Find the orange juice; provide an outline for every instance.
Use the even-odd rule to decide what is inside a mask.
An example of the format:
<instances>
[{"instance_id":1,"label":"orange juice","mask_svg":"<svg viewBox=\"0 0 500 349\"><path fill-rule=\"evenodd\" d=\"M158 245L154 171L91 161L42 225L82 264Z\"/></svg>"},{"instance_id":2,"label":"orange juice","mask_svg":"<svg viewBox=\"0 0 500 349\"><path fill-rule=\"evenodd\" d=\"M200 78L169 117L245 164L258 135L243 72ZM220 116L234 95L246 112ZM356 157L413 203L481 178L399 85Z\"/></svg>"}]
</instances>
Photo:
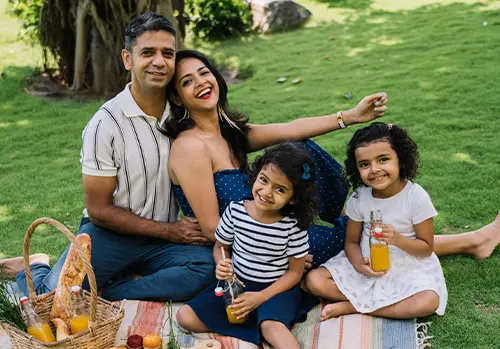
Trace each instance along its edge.
<instances>
[{"instance_id":1,"label":"orange juice","mask_svg":"<svg viewBox=\"0 0 500 349\"><path fill-rule=\"evenodd\" d=\"M384 271L389 270L390 266L389 251L388 245L384 244L373 244L370 246L371 266L374 271Z\"/></svg>"},{"instance_id":2,"label":"orange juice","mask_svg":"<svg viewBox=\"0 0 500 349\"><path fill-rule=\"evenodd\" d=\"M44 323L42 324L38 324L31 326L30 325L27 329L28 334L34 337L42 342L53 342L57 341L48 323Z\"/></svg>"},{"instance_id":3,"label":"orange juice","mask_svg":"<svg viewBox=\"0 0 500 349\"><path fill-rule=\"evenodd\" d=\"M80 315L70 319L70 323L71 333L74 334L87 330L88 328L89 317L85 315Z\"/></svg>"},{"instance_id":4,"label":"orange juice","mask_svg":"<svg viewBox=\"0 0 500 349\"><path fill-rule=\"evenodd\" d=\"M227 307L226 310L228 321L232 324L242 324L246 322L248 318L248 314L244 317L239 319L237 319L237 315L232 314L232 312L239 310L239 308L231 308Z\"/></svg>"}]
</instances>

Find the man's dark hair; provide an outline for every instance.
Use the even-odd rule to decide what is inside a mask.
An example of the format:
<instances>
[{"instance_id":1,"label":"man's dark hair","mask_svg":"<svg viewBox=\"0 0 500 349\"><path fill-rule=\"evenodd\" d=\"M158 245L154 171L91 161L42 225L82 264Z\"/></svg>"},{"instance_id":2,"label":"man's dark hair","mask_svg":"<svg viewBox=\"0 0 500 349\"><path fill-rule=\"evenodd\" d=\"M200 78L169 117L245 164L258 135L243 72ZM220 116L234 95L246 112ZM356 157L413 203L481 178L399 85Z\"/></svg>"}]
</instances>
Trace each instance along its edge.
<instances>
[{"instance_id":1,"label":"man's dark hair","mask_svg":"<svg viewBox=\"0 0 500 349\"><path fill-rule=\"evenodd\" d=\"M156 31L160 31L164 30L170 33L175 37L176 36L176 32L172 24L168 19L161 15L153 12L146 12L136 17L126 26L124 36L124 41L125 49L131 52L136 42L137 38L142 34L146 32Z\"/></svg>"}]
</instances>

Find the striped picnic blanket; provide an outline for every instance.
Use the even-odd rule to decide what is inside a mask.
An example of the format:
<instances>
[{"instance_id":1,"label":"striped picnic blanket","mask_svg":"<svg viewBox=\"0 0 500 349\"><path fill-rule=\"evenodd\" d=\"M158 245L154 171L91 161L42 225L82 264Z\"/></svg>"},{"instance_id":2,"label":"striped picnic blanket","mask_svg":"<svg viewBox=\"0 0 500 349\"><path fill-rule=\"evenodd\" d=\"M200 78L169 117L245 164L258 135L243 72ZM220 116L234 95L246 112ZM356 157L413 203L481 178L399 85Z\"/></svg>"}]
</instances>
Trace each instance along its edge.
<instances>
[{"instance_id":1,"label":"striped picnic blanket","mask_svg":"<svg viewBox=\"0 0 500 349\"><path fill-rule=\"evenodd\" d=\"M301 349L421 349L427 347L426 340L426 324L417 325L416 320L396 320L374 317L360 314L344 316L319 323L320 314L322 305L317 305L308 314L307 320L294 326L293 332L301 345ZM133 334L145 335L151 333L159 333L167 343L170 330L167 308L164 303L137 301L123 301L125 316L116 337L116 345L124 344L129 336ZM223 349L269 349L268 345L259 346L233 338L210 333L193 334L184 332L175 324L175 314L182 303L173 303L173 328L179 344L182 348L189 348L206 339L217 339L221 344ZM0 349L12 349L10 341L0 329Z\"/></svg>"},{"instance_id":2,"label":"striped picnic blanket","mask_svg":"<svg viewBox=\"0 0 500 349\"><path fill-rule=\"evenodd\" d=\"M319 321L322 304L318 305L308 313L307 320L294 326L293 331L303 349L410 349L423 348L423 333L417 334L417 324L415 320L396 320L374 317L360 314L344 316L323 322ZM158 333L167 339L170 329L167 309L163 303L130 301L124 303L125 317L117 335L117 345L125 342L128 336L135 334L145 335L149 333ZM179 329L175 322L175 314L181 305L180 303L173 303L174 331L181 347L188 348L205 339L216 339L220 341L223 349L259 349L256 345L238 340L234 338L205 333L201 334L188 334ZM264 349L269 348L265 344Z\"/></svg>"}]
</instances>

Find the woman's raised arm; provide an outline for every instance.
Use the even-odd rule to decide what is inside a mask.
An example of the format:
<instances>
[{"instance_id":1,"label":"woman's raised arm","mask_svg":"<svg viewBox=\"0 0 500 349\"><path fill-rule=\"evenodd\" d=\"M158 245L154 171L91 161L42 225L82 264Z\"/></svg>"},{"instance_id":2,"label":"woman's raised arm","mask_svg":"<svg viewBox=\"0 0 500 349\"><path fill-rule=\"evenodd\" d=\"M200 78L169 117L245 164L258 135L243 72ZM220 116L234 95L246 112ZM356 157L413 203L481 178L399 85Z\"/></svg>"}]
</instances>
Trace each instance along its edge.
<instances>
[{"instance_id":1,"label":"woman's raised arm","mask_svg":"<svg viewBox=\"0 0 500 349\"><path fill-rule=\"evenodd\" d=\"M324 134L342 128L336 114L326 115L327 116L310 117L297 119L287 123L282 123L262 125L249 125L248 137L250 151L258 150L285 140L301 140ZM346 126L370 121L383 116L387 109L386 105L388 101L386 93L380 92L364 97L355 108L341 112L342 121Z\"/></svg>"}]
</instances>

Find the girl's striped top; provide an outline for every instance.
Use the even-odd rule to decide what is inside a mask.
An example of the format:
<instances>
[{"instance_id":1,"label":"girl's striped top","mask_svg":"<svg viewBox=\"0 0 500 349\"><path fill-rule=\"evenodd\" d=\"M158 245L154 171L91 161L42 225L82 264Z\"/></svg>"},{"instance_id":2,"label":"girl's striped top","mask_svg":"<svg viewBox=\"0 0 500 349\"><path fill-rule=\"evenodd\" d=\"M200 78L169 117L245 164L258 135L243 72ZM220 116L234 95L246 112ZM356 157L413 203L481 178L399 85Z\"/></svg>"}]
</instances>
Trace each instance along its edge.
<instances>
[{"instance_id":1,"label":"girl's striped top","mask_svg":"<svg viewBox=\"0 0 500 349\"><path fill-rule=\"evenodd\" d=\"M307 231L299 228L295 219L286 217L277 222L270 224L260 223L249 216L242 201L230 203L223 215L216 230L216 238L221 244L232 245L232 258L234 271L239 276L252 281L265 283L277 280L288 270L288 257L301 258L307 255L309 246Z\"/></svg>"}]
</instances>

